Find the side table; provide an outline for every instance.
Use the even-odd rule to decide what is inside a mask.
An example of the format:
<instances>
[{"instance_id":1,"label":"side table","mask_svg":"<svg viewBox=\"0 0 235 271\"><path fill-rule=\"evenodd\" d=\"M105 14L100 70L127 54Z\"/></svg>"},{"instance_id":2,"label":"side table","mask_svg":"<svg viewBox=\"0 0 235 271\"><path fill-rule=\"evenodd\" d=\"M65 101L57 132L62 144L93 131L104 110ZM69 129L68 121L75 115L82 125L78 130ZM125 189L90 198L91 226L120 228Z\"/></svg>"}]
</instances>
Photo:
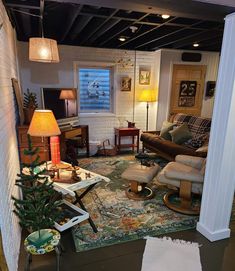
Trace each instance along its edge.
<instances>
[{"instance_id":1,"label":"side table","mask_svg":"<svg viewBox=\"0 0 235 271\"><path fill-rule=\"evenodd\" d=\"M126 128L114 128L115 130L115 145L117 148L118 152L120 152L121 148L127 148L132 147L132 151L134 151L135 146L137 148L137 152L139 152L139 133L140 129L136 128L130 128L124 127ZM132 137L132 143L130 144L121 144L121 138L123 137ZM136 143L135 140L135 136L136 138Z\"/></svg>"},{"instance_id":2,"label":"side table","mask_svg":"<svg viewBox=\"0 0 235 271\"><path fill-rule=\"evenodd\" d=\"M36 245L31 244L28 237L36 233L34 232L27 237L24 241L24 245L27 255L26 260L25 271L29 271L29 267L30 263L32 260L32 255L40 255L48 253L54 250L56 251L56 270L59 271L60 259L61 250L60 247L60 233L57 231L53 229L43 229L49 233L52 233L52 239L44 243L37 247Z\"/></svg>"}]
</instances>

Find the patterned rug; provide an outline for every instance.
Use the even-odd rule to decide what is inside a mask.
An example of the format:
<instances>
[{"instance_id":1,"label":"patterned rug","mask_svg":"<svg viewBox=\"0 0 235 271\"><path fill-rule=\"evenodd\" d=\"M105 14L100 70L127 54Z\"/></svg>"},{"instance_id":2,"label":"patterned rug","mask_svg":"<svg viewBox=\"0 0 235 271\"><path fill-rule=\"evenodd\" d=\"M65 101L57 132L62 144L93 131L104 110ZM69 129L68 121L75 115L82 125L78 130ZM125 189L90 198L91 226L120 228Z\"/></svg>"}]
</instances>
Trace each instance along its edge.
<instances>
[{"instance_id":1,"label":"patterned rug","mask_svg":"<svg viewBox=\"0 0 235 271\"><path fill-rule=\"evenodd\" d=\"M79 166L102 175L109 177L111 181L108 183L104 182L100 183L84 197L83 201L98 229L98 233L94 233L87 221L85 221L72 228L76 251L83 251L110 245L140 239L146 236L155 236L166 233L191 229L195 228L198 217L189 216L177 213L170 210L165 206L162 200L163 196L168 190L166 186L160 185L154 180L152 184L152 188L155 192L155 196L152 200L138 201L131 200L126 197L125 190L129 183L121 178L121 174L128 166L140 162L132 155L124 155L112 157L95 157L79 159ZM156 157L152 159L162 167L167 163Z\"/></svg>"}]
</instances>

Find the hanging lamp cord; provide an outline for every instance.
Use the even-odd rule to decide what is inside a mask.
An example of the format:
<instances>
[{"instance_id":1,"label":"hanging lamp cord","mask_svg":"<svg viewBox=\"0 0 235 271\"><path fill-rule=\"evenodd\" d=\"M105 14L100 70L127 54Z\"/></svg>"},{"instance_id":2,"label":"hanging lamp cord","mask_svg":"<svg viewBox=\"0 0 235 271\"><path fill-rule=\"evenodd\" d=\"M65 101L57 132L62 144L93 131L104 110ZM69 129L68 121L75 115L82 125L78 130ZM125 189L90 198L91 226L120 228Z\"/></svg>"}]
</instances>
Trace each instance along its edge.
<instances>
[{"instance_id":1,"label":"hanging lamp cord","mask_svg":"<svg viewBox=\"0 0 235 271\"><path fill-rule=\"evenodd\" d=\"M41 34L42 38L44 38L44 34L43 21L44 6L44 0L40 0L40 20L41 30Z\"/></svg>"}]
</instances>

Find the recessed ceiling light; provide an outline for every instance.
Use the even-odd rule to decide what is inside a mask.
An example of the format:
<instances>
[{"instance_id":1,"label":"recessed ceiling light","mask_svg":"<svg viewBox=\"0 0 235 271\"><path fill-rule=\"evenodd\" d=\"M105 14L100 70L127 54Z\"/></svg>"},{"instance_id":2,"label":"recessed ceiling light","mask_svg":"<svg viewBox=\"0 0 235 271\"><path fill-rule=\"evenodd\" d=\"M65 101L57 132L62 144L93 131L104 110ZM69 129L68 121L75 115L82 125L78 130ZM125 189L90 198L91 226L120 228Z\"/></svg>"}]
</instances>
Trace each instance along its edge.
<instances>
[{"instance_id":1,"label":"recessed ceiling light","mask_svg":"<svg viewBox=\"0 0 235 271\"><path fill-rule=\"evenodd\" d=\"M126 39L125 37L119 37L119 39L118 37L119 41L123 42L127 40Z\"/></svg>"},{"instance_id":2,"label":"recessed ceiling light","mask_svg":"<svg viewBox=\"0 0 235 271\"><path fill-rule=\"evenodd\" d=\"M193 43L193 47L199 47L199 44L197 43Z\"/></svg>"},{"instance_id":3,"label":"recessed ceiling light","mask_svg":"<svg viewBox=\"0 0 235 271\"><path fill-rule=\"evenodd\" d=\"M163 19L167 19L171 16L167 14L162 14L161 16Z\"/></svg>"}]
</instances>

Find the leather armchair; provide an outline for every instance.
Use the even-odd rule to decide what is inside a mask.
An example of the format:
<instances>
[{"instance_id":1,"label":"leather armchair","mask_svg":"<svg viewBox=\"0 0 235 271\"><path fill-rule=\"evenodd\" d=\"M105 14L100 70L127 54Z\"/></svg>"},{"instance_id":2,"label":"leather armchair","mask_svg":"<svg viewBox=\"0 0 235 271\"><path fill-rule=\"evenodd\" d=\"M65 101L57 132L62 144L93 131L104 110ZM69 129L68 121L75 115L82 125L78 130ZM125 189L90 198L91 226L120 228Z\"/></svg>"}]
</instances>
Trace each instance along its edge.
<instances>
[{"instance_id":1,"label":"leather armchair","mask_svg":"<svg viewBox=\"0 0 235 271\"><path fill-rule=\"evenodd\" d=\"M195 215L199 214L200 210L200 206L194 206L192 199L192 193L198 194L202 193L205 170L206 159L204 158L186 155L177 155L175 162L171 162L166 165L163 170L159 173L157 178L160 183L171 185L178 188L178 192L172 191L169 192L165 195L163 200L167 207L173 210L181 213Z\"/></svg>"}]
</instances>

